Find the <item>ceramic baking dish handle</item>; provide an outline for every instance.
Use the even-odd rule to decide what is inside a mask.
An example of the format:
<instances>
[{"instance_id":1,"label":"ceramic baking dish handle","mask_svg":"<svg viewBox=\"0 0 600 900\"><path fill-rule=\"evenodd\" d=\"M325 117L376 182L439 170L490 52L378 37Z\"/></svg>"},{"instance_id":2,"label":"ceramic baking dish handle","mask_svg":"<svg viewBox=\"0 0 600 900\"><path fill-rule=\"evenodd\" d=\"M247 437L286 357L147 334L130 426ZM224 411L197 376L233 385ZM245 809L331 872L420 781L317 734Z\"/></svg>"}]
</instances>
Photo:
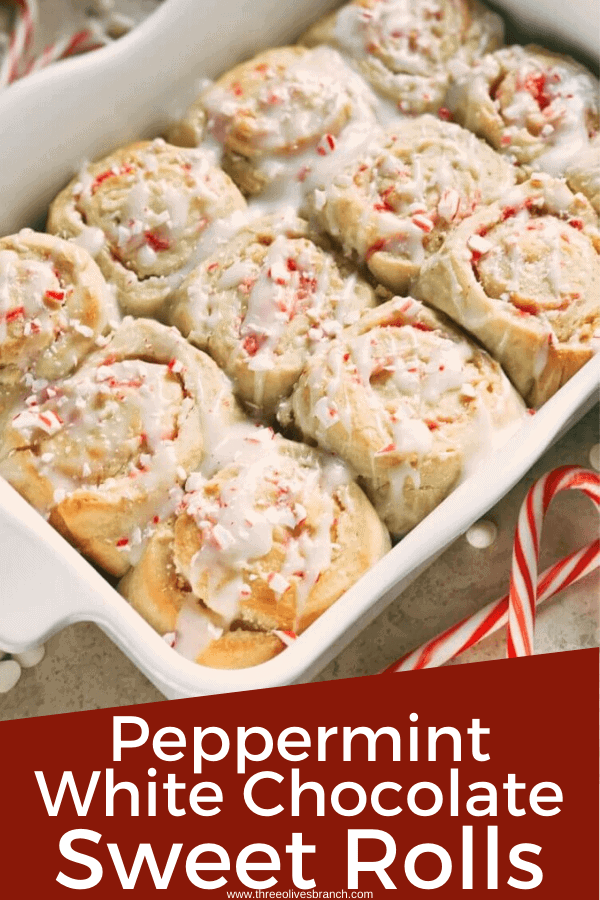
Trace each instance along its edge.
<instances>
[{"instance_id":1,"label":"ceramic baking dish handle","mask_svg":"<svg viewBox=\"0 0 600 900\"><path fill-rule=\"evenodd\" d=\"M104 579L31 507L0 477L0 648L10 652L18 652L45 640L48 636L74 621L90 620L121 634L125 644L129 631L135 642L139 641L139 617L115 594L115 604L111 602L113 591Z\"/></svg>"}]
</instances>

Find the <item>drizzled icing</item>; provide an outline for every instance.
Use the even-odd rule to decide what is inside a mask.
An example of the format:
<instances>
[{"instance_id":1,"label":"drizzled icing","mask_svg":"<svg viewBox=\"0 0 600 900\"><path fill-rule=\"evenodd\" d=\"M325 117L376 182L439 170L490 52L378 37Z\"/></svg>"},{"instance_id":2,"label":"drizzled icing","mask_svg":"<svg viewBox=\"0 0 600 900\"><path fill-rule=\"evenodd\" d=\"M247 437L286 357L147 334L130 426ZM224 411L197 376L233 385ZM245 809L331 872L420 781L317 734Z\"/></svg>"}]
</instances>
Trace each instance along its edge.
<instances>
[{"instance_id":1,"label":"drizzled icing","mask_svg":"<svg viewBox=\"0 0 600 900\"><path fill-rule=\"evenodd\" d=\"M518 207L507 203L503 208L501 221L486 228L487 246L475 250L469 240L473 269L487 296L511 305L519 316L535 316L548 332L551 341L578 340L580 327L589 324L589 315L594 311L594 304L590 305L587 297L594 297L596 306L600 282L600 262L598 253L588 235L582 233L582 220L564 213L564 218L545 207L543 196L529 195Z\"/></svg>"},{"instance_id":2,"label":"drizzled icing","mask_svg":"<svg viewBox=\"0 0 600 900\"><path fill-rule=\"evenodd\" d=\"M450 75L450 64L466 64L500 43L503 27L500 18L484 8L475 8L466 2L443 2L436 0L362 0L344 5L325 25L318 23L303 39L309 44L323 40L336 46L378 90L395 101L402 112L413 114L436 109L441 103Z\"/></svg>"},{"instance_id":3,"label":"drizzled icing","mask_svg":"<svg viewBox=\"0 0 600 900\"><path fill-rule=\"evenodd\" d=\"M135 306L135 298L129 297L130 290L159 293L150 301L155 307L165 300L181 281L212 249L215 239L215 225L245 210L245 201L227 176L215 166L213 154L204 150L175 148L156 138L153 142L134 144L90 166L84 165L79 176L54 203L50 213L49 226L52 231L68 234L96 257L105 274L116 282L120 290L120 301L125 309Z\"/></svg>"},{"instance_id":4,"label":"drizzled icing","mask_svg":"<svg viewBox=\"0 0 600 900\"><path fill-rule=\"evenodd\" d=\"M597 350L600 333L600 240L594 210L582 195L573 195L564 182L540 172L504 196L501 201L481 209L461 224L422 271L418 287L419 295L446 312L481 340L500 363L530 406L540 405Z\"/></svg>"},{"instance_id":5,"label":"drizzled icing","mask_svg":"<svg viewBox=\"0 0 600 900\"><path fill-rule=\"evenodd\" d=\"M462 31L466 22L466 7L453 6L434 0L422 0L416 3L408 0L378 0L361 4L349 3L340 10L336 18L335 33L340 46L357 56L374 55L392 72L403 72L424 76L449 58L459 45ZM444 20L456 10L462 19L461 28L453 31Z\"/></svg>"},{"instance_id":6,"label":"drizzled icing","mask_svg":"<svg viewBox=\"0 0 600 900\"><path fill-rule=\"evenodd\" d=\"M446 63L460 48L465 39L469 21L467 4L441 2L433 0L371 0L367 2L346 4L337 14L334 33L337 45L357 60L366 64L363 69L369 75L369 67L374 66L371 81L397 96L400 110L408 112L431 108L433 104L441 99L440 93L448 79ZM413 76L412 85L407 79L395 78L398 74Z\"/></svg>"},{"instance_id":7,"label":"drizzled icing","mask_svg":"<svg viewBox=\"0 0 600 900\"><path fill-rule=\"evenodd\" d=\"M231 71L205 92L200 100L207 110L210 134L225 150L224 164L246 193L260 194L263 211L269 211L286 203L301 209L304 205L304 198L325 187L333 174L365 144L377 121L387 120L389 113L360 77L347 66L337 52L325 46L309 50L298 47L283 47L263 54Z\"/></svg>"},{"instance_id":8,"label":"drizzled icing","mask_svg":"<svg viewBox=\"0 0 600 900\"><path fill-rule=\"evenodd\" d=\"M30 398L26 408L12 419L12 428L20 433L28 446L35 449L35 465L40 475L49 480L54 488L53 504L82 488L101 493L113 491L118 480L122 491L132 496L139 490L138 480L145 482L145 490L151 489L148 476L152 467L166 468L175 474L176 462L174 440L177 435L177 411L183 399L182 388L166 366L135 360L112 362L109 358L94 367L86 366L70 378Z\"/></svg>"},{"instance_id":9,"label":"drizzled icing","mask_svg":"<svg viewBox=\"0 0 600 900\"><path fill-rule=\"evenodd\" d=\"M378 135L364 153L335 178L327 190L321 216L326 226L348 249L356 251L369 265L376 254L387 253L407 264L406 277L415 275L427 254L438 247L446 231L474 210L478 204L494 199L515 182L511 168L498 163L498 157L467 131L453 124L424 116Z\"/></svg>"},{"instance_id":10,"label":"drizzled icing","mask_svg":"<svg viewBox=\"0 0 600 900\"><path fill-rule=\"evenodd\" d=\"M316 144L325 135L337 135L350 121L356 99L352 89L358 82L350 73L350 84L346 84L340 72L340 56L325 47L310 51L297 47L291 47L265 53L229 73L203 95L203 102L209 117L209 127L218 140L244 155L267 153L294 153L309 144Z\"/></svg>"},{"instance_id":11,"label":"drizzled icing","mask_svg":"<svg viewBox=\"0 0 600 900\"><path fill-rule=\"evenodd\" d=\"M337 553L334 537L338 516L342 513L335 499L337 492L350 481L347 471L339 461L319 456L316 452L281 439L269 429L239 424L214 451L212 465L226 465L208 479L199 473L190 476L174 528L173 552L176 568L199 600L220 617L221 628L226 629L238 618L265 627L264 620L283 618L284 627L289 628L297 622L321 573L330 567ZM189 614L189 604L185 604L177 621L175 649L195 659L207 643L216 636L214 630L197 629Z\"/></svg>"},{"instance_id":12,"label":"drizzled icing","mask_svg":"<svg viewBox=\"0 0 600 900\"><path fill-rule=\"evenodd\" d=\"M113 312L108 289L98 271L92 272L89 261L62 240L24 230L20 234L0 240L0 409L18 399L18 392L43 386L47 379L66 374L76 367L81 358L95 343Z\"/></svg>"},{"instance_id":13,"label":"drizzled icing","mask_svg":"<svg viewBox=\"0 0 600 900\"><path fill-rule=\"evenodd\" d=\"M392 132L372 140L375 123L386 126L397 111L380 102L334 50L293 50L291 63L278 62L279 48L270 62L245 63L202 94L211 133L201 151L178 150L156 140L130 160L117 155L83 172L73 188L76 243L117 266L129 287L161 279L170 293L204 259L202 280L191 280L187 296L199 329L215 336L235 307L235 337L262 402L268 372L279 367L288 342L305 357L320 344L318 359L309 362L302 387L310 389L314 422L307 427L294 397L297 420L306 433L345 456L368 485L384 519L406 513L406 488L430 490L428 462L443 468L448 457L464 471L499 440L504 426L512 429L523 411L506 381L473 346L430 319L412 300L403 301L390 320L338 333L354 320L355 275L333 290L334 264L302 235L277 232L260 258L228 257L228 241L261 213L285 202L322 215L329 231L368 262L383 251L407 260L416 270L451 228L515 180L456 126L433 127L432 144L418 147L409 135L405 159ZM118 539L119 548L134 563L159 522L174 521L174 567L189 596L178 614L176 650L192 660L238 618L261 631L251 602L266 595L280 610L292 604L292 617L269 626L295 627L320 576L335 561L336 493L349 479L343 464L282 440L271 431L244 421L223 430L221 412L231 403L227 385L201 399L199 413L204 435L204 458L182 467L173 446L180 407L189 401L181 376L184 363L106 359L91 378L38 388L12 426L37 449L35 468L52 483L54 504L82 487L98 494L111 493L120 479L162 499L145 506L143 521ZM471 41L466 4L424 0L416 5L400 0L367 1L346 6L336 18L336 41L361 70L365 60L388 72L372 82L385 93L398 74L411 76L397 105L400 111L435 103L450 74L438 69ZM481 279L497 278L497 266L507 266L507 288L516 292L526 261L514 241L502 261L494 256L496 234L472 234L469 256ZM549 264L541 280L562 297L566 282L561 246L563 221L538 226L535 238L548 246ZM213 165L225 145L224 163L246 192L245 177L257 178L261 199L248 210ZM365 189L358 221L332 214L332 206ZM356 410L367 412L371 443L363 454ZM531 231L531 209L511 213L516 233ZM209 347L224 369L234 356ZM476 43L489 41L488 25L475 28ZM516 97L515 122L529 100ZM2 260L0 255L0 313L2 309ZM576 142L579 126L567 123ZM162 475L171 487L166 497Z\"/></svg>"},{"instance_id":14,"label":"drizzled icing","mask_svg":"<svg viewBox=\"0 0 600 900\"><path fill-rule=\"evenodd\" d=\"M394 523L410 520L404 484L409 478L414 488L433 489L422 483L423 465L434 458L442 469L444 457L461 456L458 475L481 446L492 447L503 426L518 423L523 409L502 372L484 354L451 329L446 329L423 307L412 299L394 300L363 316L361 322L310 359L291 401L297 425L323 447L342 456L365 481L378 511L393 532L407 530Z\"/></svg>"},{"instance_id":15,"label":"drizzled icing","mask_svg":"<svg viewBox=\"0 0 600 900\"><path fill-rule=\"evenodd\" d=\"M180 292L181 308L176 304L173 320L199 347L209 349L216 360L233 379L241 396L250 403L270 412L290 390L300 373L306 356L320 343L340 333L343 327L356 321L361 309L374 303L372 291L354 275L343 276L333 258L308 239L306 223L296 219L270 217L252 222L251 229L240 235L220 252L211 257L188 280Z\"/></svg>"},{"instance_id":16,"label":"drizzled icing","mask_svg":"<svg viewBox=\"0 0 600 900\"><path fill-rule=\"evenodd\" d=\"M213 388L218 391L221 375L212 362L191 348L173 331L155 323L126 321L106 348L89 357L74 375L32 394L11 422L1 463L2 473L46 516L75 496L85 508L86 502L93 502L95 508L113 510L110 526L102 528L101 540L108 542L111 559L122 558L119 568L139 559L145 542L160 521L172 514L180 500L189 469L199 463L202 455L202 437L199 410L204 392L206 412L216 416L228 399L210 395ZM206 391L199 378L206 379ZM212 367L220 377L216 382Z\"/></svg>"},{"instance_id":17,"label":"drizzled icing","mask_svg":"<svg viewBox=\"0 0 600 900\"><path fill-rule=\"evenodd\" d=\"M68 319L64 306L66 292L51 260L23 259L14 250L0 249L0 342L3 346L3 363L10 338L37 335L37 341L20 341L11 357L13 362L20 368L27 368L31 358L32 345L37 342L42 352L54 342L55 332L64 332L68 326Z\"/></svg>"},{"instance_id":18,"label":"drizzled icing","mask_svg":"<svg viewBox=\"0 0 600 900\"><path fill-rule=\"evenodd\" d=\"M500 50L483 59L472 72L465 74L451 94L449 102L461 117L476 115L468 106L480 106L481 112L478 130L499 150L513 156L520 164L535 165L536 170L558 176L564 174L570 164L589 144L599 127L598 82L588 71L572 60L532 47L526 48L516 46Z\"/></svg>"}]
</instances>

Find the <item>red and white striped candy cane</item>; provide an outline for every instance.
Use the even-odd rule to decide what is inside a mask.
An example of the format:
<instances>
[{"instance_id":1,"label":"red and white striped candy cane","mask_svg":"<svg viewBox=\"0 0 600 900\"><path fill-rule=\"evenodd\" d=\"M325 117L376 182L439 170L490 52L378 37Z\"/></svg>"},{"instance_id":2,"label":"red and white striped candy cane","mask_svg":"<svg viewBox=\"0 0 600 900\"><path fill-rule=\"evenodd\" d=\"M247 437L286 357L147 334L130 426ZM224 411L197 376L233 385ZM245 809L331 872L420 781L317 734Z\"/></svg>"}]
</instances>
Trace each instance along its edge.
<instances>
[{"instance_id":1,"label":"red and white striped candy cane","mask_svg":"<svg viewBox=\"0 0 600 900\"><path fill-rule=\"evenodd\" d=\"M600 541L596 540L583 549L571 554L553 565L537 581L537 563L539 551L539 535L543 518L553 496L561 490L576 489L584 491L600 507L600 475L571 465L555 470L538 481L530 490L523 505L517 529L513 567L518 566L520 581L512 580L510 593L499 600L490 603L477 613L468 617L404 656L386 669L385 674L440 666L481 641L508 623L511 604L518 603L521 596L518 585L524 583L532 588L526 595L532 626L535 606L549 599L563 589L584 577L600 566ZM518 531L523 518L527 522L525 536ZM535 535L529 538L530 522L535 522ZM533 594L533 608L528 602ZM533 551L528 556L525 547ZM532 587L537 584L537 593ZM528 646L533 647L532 638ZM529 572L526 578L523 571Z\"/></svg>"},{"instance_id":2,"label":"red and white striped candy cane","mask_svg":"<svg viewBox=\"0 0 600 900\"><path fill-rule=\"evenodd\" d=\"M70 57L77 53L87 52L104 46L110 41L101 32L89 29L84 29L61 39L45 47L41 54L29 63L24 74L30 74L43 68L56 61Z\"/></svg>"},{"instance_id":3,"label":"red and white striped candy cane","mask_svg":"<svg viewBox=\"0 0 600 900\"><path fill-rule=\"evenodd\" d=\"M275 635L283 643L285 647L291 646L297 638L298 636L295 632L291 631L286 631L274 629L271 633Z\"/></svg>"},{"instance_id":4,"label":"red and white striped candy cane","mask_svg":"<svg viewBox=\"0 0 600 900\"><path fill-rule=\"evenodd\" d=\"M27 55L33 44L38 17L37 0L12 0L16 8L15 12L16 18L15 23L11 33L9 45L4 58L0 67L0 89L4 88L18 78L25 63Z\"/></svg>"},{"instance_id":5,"label":"red and white striped candy cane","mask_svg":"<svg viewBox=\"0 0 600 900\"><path fill-rule=\"evenodd\" d=\"M528 493L520 512L515 535L509 599L507 654L509 658L533 654L533 639L536 599L536 590L541 528L549 505L555 495L563 490L578 490L584 492L600 509L600 475L576 466L565 466L552 471L535 483Z\"/></svg>"},{"instance_id":6,"label":"red and white striped candy cane","mask_svg":"<svg viewBox=\"0 0 600 900\"><path fill-rule=\"evenodd\" d=\"M498 600L490 602L479 612L462 620L445 631L404 656L387 668L383 673L391 673L416 670L440 666L466 651L506 625L508 621L509 594ZM563 589L585 577L600 566L600 540L596 540L586 547L564 558L546 570L538 581L537 603L539 605L557 594Z\"/></svg>"}]
</instances>

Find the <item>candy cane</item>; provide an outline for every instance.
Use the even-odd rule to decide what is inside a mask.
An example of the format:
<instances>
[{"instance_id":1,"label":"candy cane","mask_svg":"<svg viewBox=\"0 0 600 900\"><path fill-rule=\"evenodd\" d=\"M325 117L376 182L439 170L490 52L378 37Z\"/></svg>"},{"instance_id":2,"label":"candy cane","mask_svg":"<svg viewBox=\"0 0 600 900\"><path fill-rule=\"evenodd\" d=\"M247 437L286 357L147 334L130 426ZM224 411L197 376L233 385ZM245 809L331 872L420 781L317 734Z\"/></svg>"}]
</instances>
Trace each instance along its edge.
<instances>
[{"instance_id":1,"label":"candy cane","mask_svg":"<svg viewBox=\"0 0 600 900\"><path fill-rule=\"evenodd\" d=\"M533 654L533 638L536 598L535 586L537 578L541 528L549 505L555 495L564 490L580 490L591 499L600 510L600 475L579 467L565 466L552 471L535 483L528 493L519 515L515 537L509 597L507 652L509 658Z\"/></svg>"},{"instance_id":2,"label":"candy cane","mask_svg":"<svg viewBox=\"0 0 600 900\"><path fill-rule=\"evenodd\" d=\"M271 633L277 637L283 643L285 647L291 646L298 637L296 633L292 631L286 631L274 629Z\"/></svg>"},{"instance_id":3,"label":"candy cane","mask_svg":"<svg viewBox=\"0 0 600 900\"><path fill-rule=\"evenodd\" d=\"M76 32L70 36L61 39L47 46L38 57L31 61L24 74L30 74L43 68L56 61L67 58L77 53L87 52L105 46L109 40L98 31L87 29Z\"/></svg>"},{"instance_id":4,"label":"candy cane","mask_svg":"<svg viewBox=\"0 0 600 900\"><path fill-rule=\"evenodd\" d=\"M572 489L583 490L599 507L600 503L600 475L575 467L563 467L550 473L535 484L526 497L517 528L520 550L517 554L515 541L515 562L522 582L532 586L536 583L540 531L543 517L552 498L559 490ZM509 608L521 597L515 582L511 582L510 592L501 599L490 603L477 613L464 619L395 662L383 672L390 673L428 668L442 665L509 623ZM537 592L533 592L533 606L529 605L528 610L533 627L535 604L543 603L564 588L578 581L600 566L600 541L596 540L584 548L569 555L546 570L537 582ZM523 518L536 524L533 531L528 523L525 534L518 532ZM527 578L523 577L523 562L533 559L533 563ZM524 545L532 548L533 556L528 557L523 549ZM529 591L526 596L529 603Z\"/></svg>"},{"instance_id":5,"label":"candy cane","mask_svg":"<svg viewBox=\"0 0 600 900\"><path fill-rule=\"evenodd\" d=\"M14 0L17 7L15 25L11 34L8 50L0 68L0 90L19 78L44 68L54 62L81 53L101 48L112 40L99 28L82 29L45 47L41 54L27 62L27 55L33 45L38 15L36 0Z\"/></svg>"},{"instance_id":6,"label":"candy cane","mask_svg":"<svg viewBox=\"0 0 600 900\"><path fill-rule=\"evenodd\" d=\"M490 603L477 613L462 620L434 638L404 656L383 671L389 673L415 670L440 666L459 655L506 625L508 621L509 594ZM545 571L538 582L538 604L541 604L565 588L581 579L600 566L600 541L596 540L585 548L566 557Z\"/></svg>"},{"instance_id":7,"label":"candy cane","mask_svg":"<svg viewBox=\"0 0 600 900\"><path fill-rule=\"evenodd\" d=\"M26 56L33 43L38 16L38 12L36 0L14 0L14 4L17 8L15 24L12 31L8 48L0 69L0 89L11 83L20 76L21 68L25 62Z\"/></svg>"}]
</instances>

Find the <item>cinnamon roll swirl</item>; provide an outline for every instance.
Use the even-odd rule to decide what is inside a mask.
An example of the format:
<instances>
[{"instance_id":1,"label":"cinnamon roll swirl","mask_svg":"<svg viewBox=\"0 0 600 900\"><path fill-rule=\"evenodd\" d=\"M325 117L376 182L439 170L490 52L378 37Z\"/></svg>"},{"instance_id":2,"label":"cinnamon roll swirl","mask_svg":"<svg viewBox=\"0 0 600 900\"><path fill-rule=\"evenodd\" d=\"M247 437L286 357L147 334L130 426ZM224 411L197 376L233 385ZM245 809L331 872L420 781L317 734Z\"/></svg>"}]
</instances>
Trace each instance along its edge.
<instances>
[{"instance_id":1,"label":"cinnamon roll swirl","mask_svg":"<svg viewBox=\"0 0 600 900\"><path fill-rule=\"evenodd\" d=\"M325 192L317 195L317 215L322 226L350 252L366 263L376 278L393 290L406 293L426 258L438 249L448 231L480 205L497 199L515 183L515 174L512 165L467 131L456 125L425 115L412 120L401 121L394 127L378 134L370 145L336 176Z\"/></svg>"},{"instance_id":2,"label":"cinnamon roll swirl","mask_svg":"<svg viewBox=\"0 0 600 900\"><path fill-rule=\"evenodd\" d=\"M339 337L309 358L290 400L293 420L304 436L350 463L380 516L393 534L404 534L441 502L479 457L504 442L525 416L525 407L497 363L439 315L412 298L396 298L364 313L357 324L348 328Z\"/></svg>"},{"instance_id":3,"label":"cinnamon roll swirl","mask_svg":"<svg viewBox=\"0 0 600 900\"><path fill-rule=\"evenodd\" d=\"M187 132L191 144L195 145L201 129L198 123L206 120L208 133L223 147L222 166L246 195L264 194L269 187L276 198L281 191L301 197L302 193L327 182L330 173L339 168L340 160L348 150L366 139L375 122L374 109L377 101L361 78L349 68L335 51L325 46L312 50L302 47L290 46L270 49L228 71L203 92L174 133L178 140L184 140Z\"/></svg>"},{"instance_id":4,"label":"cinnamon roll swirl","mask_svg":"<svg viewBox=\"0 0 600 900\"><path fill-rule=\"evenodd\" d=\"M82 244L92 253L108 281L116 287L119 302L124 313L143 316L160 316L173 293L186 275L209 253L218 237L219 224L226 223L230 217L245 210L245 201L229 177L212 163L210 155L201 150L176 148L157 138L151 142L136 142L87 167L60 193L51 206L48 219L48 231Z\"/></svg>"},{"instance_id":5,"label":"cinnamon roll swirl","mask_svg":"<svg viewBox=\"0 0 600 900\"><path fill-rule=\"evenodd\" d=\"M503 38L503 23L500 18L475 0L354 0L315 24L300 40L308 46L325 43L337 48L352 60L360 72L376 89L395 103L400 111L412 115L435 110L442 104L453 68L469 66L483 54L501 45Z\"/></svg>"},{"instance_id":6,"label":"cinnamon roll swirl","mask_svg":"<svg viewBox=\"0 0 600 900\"><path fill-rule=\"evenodd\" d=\"M524 47L517 45L501 49L486 56L459 78L449 91L446 103L460 123L485 139L498 151L507 155L530 172L542 171L555 176L562 176L581 152L586 150L599 129L600 119L599 83L586 68L569 57L532 45Z\"/></svg>"},{"instance_id":7,"label":"cinnamon roll swirl","mask_svg":"<svg viewBox=\"0 0 600 900\"><path fill-rule=\"evenodd\" d=\"M216 431L240 417L228 381L210 358L190 346L177 331L149 320L125 319L106 347L92 354L72 376L56 382L31 395L8 424L0 452L0 473L82 553L114 575L122 575L139 555L150 532L179 504L187 474L201 462L207 441L204 416Z\"/></svg>"},{"instance_id":8,"label":"cinnamon roll swirl","mask_svg":"<svg viewBox=\"0 0 600 900\"><path fill-rule=\"evenodd\" d=\"M374 290L355 274L341 257L335 258L318 245L306 222L294 217L268 216L254 221L221 250L207 259L187 278L174 298L172 321L193 344L208 352L232 379L238 396L254 409L269 417L274 414L280 401L289 395L302 370L305 360L318 345L339 333L345 325L355 322L363 309L375 305Z\"/></svg>"},{"instance_id":9,"label":"cinnamon roll swirl","mask_svg":"<svg viewBox=\"0 0 600 900\"><path fill-rule=\"evenodd\" d=\"M513 190L503 200L477 212L458 226L441 249L424 267L417 288L418 296L445 312L477 337L500 363L530 407L540 406L567 381L600 347L600 236L594 211L582 195L573 195L562 181L540 174Z\"/></svg>"},{"instance_id":10,"label":"cinnamon roll swirl","mask_svg":"<svg viewBox=\"0 0 600 900\"><path fill-rule=\"evenodd\" d=\"M168 636L177 651L196 662L213 667L241 668L264 661L284 649L277 632L301 633L390 548L389 537L368 501L341 463L308 447L282 439L269 429L248 426L235 434L235 457L208 479L197 473L189 478L184 496L174 516L152 537L138 565L121 582L120 591L157 631Z\"/></svg>"},{"instance_id":11,"label":"cinnamon roll swirl","mask_svg":"<svg viewBox=\"0 0 600 900\"><path fill-rule=\"evenodd\" d=\"M118 317L116 303L100 271L86 251L56 237L23 230L18 234L0 239L0 426L4 421L11 408L34 390L42 389L50 381L68 375L96 345L112 321L113 327Z\"/></svg>"}]
</instances>

